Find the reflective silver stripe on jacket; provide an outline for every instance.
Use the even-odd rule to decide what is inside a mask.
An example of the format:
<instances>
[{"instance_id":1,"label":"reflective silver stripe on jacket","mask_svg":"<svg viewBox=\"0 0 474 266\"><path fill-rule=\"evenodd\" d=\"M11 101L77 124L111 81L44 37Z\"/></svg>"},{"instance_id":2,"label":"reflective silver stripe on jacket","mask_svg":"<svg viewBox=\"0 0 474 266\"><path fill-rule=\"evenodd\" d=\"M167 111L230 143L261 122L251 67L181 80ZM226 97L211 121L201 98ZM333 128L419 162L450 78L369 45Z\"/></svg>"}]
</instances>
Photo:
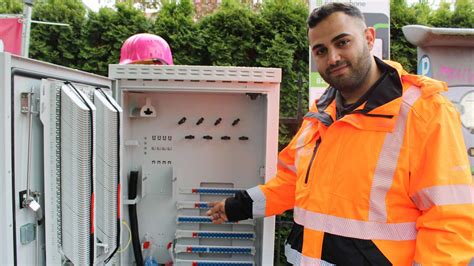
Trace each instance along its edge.
<instances>
[{"instance_id":1,"label":"reflective silver stripe on jacket","mask_svg":"<svg viewBox=\"0 0 474 266\"><path fill-rule=\"evenodd\" d=\"M434 186L422 189L413 195L411 197L417 208L421 210L425 210L430 208L434 206L440 206L458 204L472 204L473 202L474 188L470 185L462 184L457 185L444 185Z\"/></svg>"},{"instance_id":2,"label":"reflective silver stripe on jacket","mask_svg":"<svg viewBox=\"0 0 474 266\"><path fill-rule=\"evenodd\" d=\"M265 217L266 203L266 198L263 192L259 187L258 185L247 190L247 192L253 201L252 206L252 208L253 218Z\"/></svg>"},{"instance_id":3,"label":"reflective silver stripe on jacket","mask_svg":"<svg viewBox=\"0 0 474 266\"><path fill-rule=\"evenodd\" d=\"M393 132L387 133L383 144L375 170L370 195L370 203L368 221L374 221L383 222L387 221L386 200L387 193L392 185L395 172L404 138L406 125L408 114L415 101L421 96L421 92L417 87L412 86L403 93L402 102L396 124Z\"/></svg>"},{"instance_id":4,"label":"reflective silver stripe on jacket","mask_svg":"<svg viewBox=\"0 0 474 266\"><path fill-rule=\"evenodd\" d=\"M295 222L302 225L306 228L318 231L322 231L341 236L371 240L412 240L416 239L417 232L415 226L415 222L397 223L387 223L367 221L363 221L338 217L330 215L313 212L295 206L294 213L294 218Z\"/></svg>"},{"instance_id":5,"label":"reflective silver stripe on jacket","mask_svg":"<svg viewBox=\"0 0 474 266\"><path fill-rule=\"evenodd\" d=\"M303 255L298 251L292 248L291 249L291 245L287 244L285 246L285 255L287 259L287 263L288 262L295 266L308 265L334 266L333 265L335 264L332 264L323 260L315 258L313 258Z\"/></svg>"},{"instance_id":6,"label":"reflective silver stripe on jacket","mask_svg":"<svg viewBox=\"0 0 474 266\"><path fill-rule=\"evenodd\" d=\"M301 262L302 254L298 251L292 248L291 249L291 245L287 244L285 246L285 254L287 261L288 262L296 266L300 266Z\"/></svg>"},{"instance_id":7,"label":"reflective silver stripe on jacket","mask_svg":"<svg viewBox=\"0 0 474 266\"><path fill-rule=\"evenodd\" d=\"M303 255L302 254L301 264L299 265L306 266L330 266L335 265L320 259L310 257Z\"/></svg>"},{"instance_id":8,"label":"reflective silver stripe on jacket","mask_svg":"<svg viewBox=\"0 0 474 266\"><path fill-rule=\"evenodd\" d=\"M312 130L313 122L309 121L303 131L298 138L296 143L295 152L295 157L294 162L295 166L299 165L299 161L301 156L301 150L305 148L304 147L306 136L307 138L309 134L313 133Z\"/></svg>"},{"instance_id":9,"label":"reflective silver stripe on jacket","mask_svg":"<svg viewBox=\"0 0 474 266\"><path fill-rule=\"evenodd\" d=\"M292 172L295 174L297 173L296 171L296 167L293 165L289 165L287 164L283 161L279 159L278 160L278 164L279 166Z\"/></svg>"}]
</instances>

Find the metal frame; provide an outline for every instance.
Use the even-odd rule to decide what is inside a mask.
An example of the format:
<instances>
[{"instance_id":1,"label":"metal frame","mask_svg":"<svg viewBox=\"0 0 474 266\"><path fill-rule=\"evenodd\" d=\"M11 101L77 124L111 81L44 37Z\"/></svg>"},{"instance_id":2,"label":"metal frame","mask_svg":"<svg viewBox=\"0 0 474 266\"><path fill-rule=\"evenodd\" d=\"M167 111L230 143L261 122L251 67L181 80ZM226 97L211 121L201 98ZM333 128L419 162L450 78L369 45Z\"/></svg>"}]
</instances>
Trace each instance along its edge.
<instances>
[{"instance_id":1,"label":"metal frame","mask_svg":"<svg viewBox=\"0 0 474 266\"><path fill-rule=\"evenodd\" d=\"M231 93L240 92L265 94L267 98L266 129L266 157L265 182L276 174L278 143L279 92L279 88L281 80L281 70L268 68L225 67L207 66L166 66L144 65L109 65L109 77L117 80L117 87L116 100L122 105L123 92L140 91L158 91L189 92L193 91L206 92L226 92ZM257 265L273 265L275 217L268 217L263 220L262 249L261 260ZM128 112L124 108L124 113Z\"/></svg>"},{"instance_id":2,"label":"metal frame","mask_svg":"<svg viewBox=\"0 0 474 266\"><path fill-rule=\"evenodd\" d=\"M183 81L194 81L192 82L203 81L211 82L222 81L231 82L233 81L243 83L249 82L262 83L281 83L281 70L274 68L240 67L228 67L206 66L188 66L174 65L168 66L146 65L123 65L113 64L109 66L109 77L115 79L132 79L136 80L141 79L147 80L152 79L162 81L166 80Z\"/></svg>"},{"instance_id":3,"label":"metal frame","mask_svg":"<svg viewBox=\"0 0 474 266\"><path fill-rule=\"evenodd\" d=\"M0 90L0 113L1 117L0 122L4 130L0 130L0 145L2 152L0 155L0 173L1 177L0 182L0 191L2 192L0 196L0 216L5 218L0 219L0 235L2 235L4 239L2 247L0 250L0 264L5 265L11 265L16 262L15 253L15 248L14 244L7 240L14 239L14 225L12 193L12 138L10 129L12 125L11 112L12 105L11 100L12 98L10 86L11 82L10 68L12 64L12 59L8 54L0 53L0 73L1 77Z\"/></svg>"}]
</instances>

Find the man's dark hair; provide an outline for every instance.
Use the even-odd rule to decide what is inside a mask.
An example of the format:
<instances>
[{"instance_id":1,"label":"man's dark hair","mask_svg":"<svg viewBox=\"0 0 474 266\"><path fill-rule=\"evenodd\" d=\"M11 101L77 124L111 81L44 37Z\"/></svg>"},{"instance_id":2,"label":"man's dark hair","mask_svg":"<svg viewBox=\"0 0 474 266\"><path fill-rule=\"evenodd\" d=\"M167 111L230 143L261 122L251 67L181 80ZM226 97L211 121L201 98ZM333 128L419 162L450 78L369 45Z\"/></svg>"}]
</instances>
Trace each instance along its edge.
<instances>
[{"instance_id":1,"label":"man's dark hair","mask_svg":"<svg viewBox=\"0 0 474 266\"><path fill-rule=\"evenodd\" d=\"M336 12L342 12L349 16L361 19L364 23L364 18L360 10L356 7L352 5L343 3L338 3L334 2L336 3L331 3L323 5L320 7L314 9L311 13L307 20L307 24L310 29L314 27L326 18L332 14Z\"/></svg>"}]
</instances>

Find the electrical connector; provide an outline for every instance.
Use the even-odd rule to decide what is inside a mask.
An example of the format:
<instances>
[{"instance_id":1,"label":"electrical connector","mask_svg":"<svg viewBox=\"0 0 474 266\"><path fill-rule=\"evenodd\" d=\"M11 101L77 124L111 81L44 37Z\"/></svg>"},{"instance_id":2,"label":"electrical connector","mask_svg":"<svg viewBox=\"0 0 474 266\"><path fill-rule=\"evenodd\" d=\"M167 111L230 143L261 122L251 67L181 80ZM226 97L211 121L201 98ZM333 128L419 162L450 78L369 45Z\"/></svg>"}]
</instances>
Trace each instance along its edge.
<instances>
[{"instance_id":1,"label":"electrical connector","mask_svg":"<svg viewBox=\"0 0 474 266\"><path fill-rule=\"evenodd\" d=\"M240 119L238 118L234 120L232 124L232 126L236 126L240 121Z\"/></svg>"},{"instance_id":2,"label":"electrical connector","mask_svg":"<svg viewBox=\"0 0 474 266\"><path fill-rule=\"evenodd\" d=\"M203 123L204 119L202 116L196 123L196 125L199 125Z\"/></svg>"},{"instance_id":3,"label":"electrical connector","mask_svg":"<svg viewBox=\"0 0 474 266\"><path fill-rule=\"evenodd\" d=\"M186 122L187 118L186 117L182 117L178 122L179 126L180 125Z\"/></svg>"}]
</instances>

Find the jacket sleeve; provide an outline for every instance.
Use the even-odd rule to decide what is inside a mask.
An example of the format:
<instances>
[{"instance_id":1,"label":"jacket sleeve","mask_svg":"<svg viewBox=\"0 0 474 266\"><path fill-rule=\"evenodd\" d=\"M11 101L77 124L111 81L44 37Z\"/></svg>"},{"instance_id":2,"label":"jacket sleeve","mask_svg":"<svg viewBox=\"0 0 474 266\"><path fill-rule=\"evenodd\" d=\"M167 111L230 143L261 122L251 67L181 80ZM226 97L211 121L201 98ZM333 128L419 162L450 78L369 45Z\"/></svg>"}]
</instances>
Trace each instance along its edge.
<instances>
[{"instance_id":1,"label":"jacket sleeve","mask_svg":"<svg viewBox=\"0 0 474 266\"><path fill-rule=\"evenodd\" d=\"M288 145L279 153L278 160L277 171L276 175L265 184L257 186L241 192L237 193L234 197L226 199L226 213L229 220L232 221L276 215L294 207L296 182L297 178L295 160L295 156L299 141L304 138L308 131L306 128L311 126L312 122L305 120L302 126Z\"/></svg>"},{"instance_id":2,"label":"jacket sleeve","mask_svg":"<svg viewBox=\"0 0 474 266\"><path fill-rule=\"evenodd\" d=\"M415 264L428 265L467 265L472 259L474 255L474 242L473 238L474 220L473 191L471 171L462 134L459 114L451 104L445 100L439 100L429 117L417 124L417 128L412 138L416 140L413 144L416 148L411 158L409 189L409 195L421 214L416 222L417 233L415 257L414 258Z\"/></svg>"}]
</instances>

